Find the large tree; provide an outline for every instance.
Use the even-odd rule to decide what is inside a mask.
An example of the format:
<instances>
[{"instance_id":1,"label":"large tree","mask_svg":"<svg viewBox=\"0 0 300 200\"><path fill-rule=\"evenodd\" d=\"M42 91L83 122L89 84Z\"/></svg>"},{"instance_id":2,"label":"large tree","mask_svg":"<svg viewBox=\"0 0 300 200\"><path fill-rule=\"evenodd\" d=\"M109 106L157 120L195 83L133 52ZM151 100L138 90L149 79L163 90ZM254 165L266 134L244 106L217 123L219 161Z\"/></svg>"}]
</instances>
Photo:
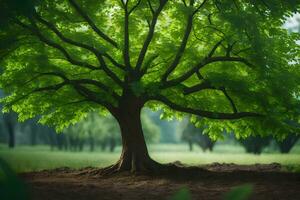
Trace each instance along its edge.
<instances>
[{"instance_id":1,"label":"large tree","mask_svg":"<svg viewBox=\"0 0 300 200\"><path fill-rule=\"evenodd\" d=\"M299 48L295 41L299 39L299 35L289 33L281 27L286 17L299 10L299 0L284 1L280 0L243 1L238 0L75 0L2 0L0 5L1 21L1 64L3 71L1 78L1 86L10 95L3 100L7 111L11 109L18 113L20 121L40 115L42 123L51 124L60 129L83 118L89 111L109 112L115 117L119 124L121 132L123 149L119 161L108 169L114 171L123 170L140 171L161 169L162 166L150 158L144 139L140 117L141 109L145 106L155 109L163 108L165 118L180 117L185 114L193 114L192 121L196 123L205 123L211 134L227 128L229 133L235 129L235 134L244 135L254 133L251 128L258 129L254 132L267 132L279 135L289 128L284 120L298 117L299 112ZM272 131L260 131L265 128Z\"/></svg>"}]
</instances>

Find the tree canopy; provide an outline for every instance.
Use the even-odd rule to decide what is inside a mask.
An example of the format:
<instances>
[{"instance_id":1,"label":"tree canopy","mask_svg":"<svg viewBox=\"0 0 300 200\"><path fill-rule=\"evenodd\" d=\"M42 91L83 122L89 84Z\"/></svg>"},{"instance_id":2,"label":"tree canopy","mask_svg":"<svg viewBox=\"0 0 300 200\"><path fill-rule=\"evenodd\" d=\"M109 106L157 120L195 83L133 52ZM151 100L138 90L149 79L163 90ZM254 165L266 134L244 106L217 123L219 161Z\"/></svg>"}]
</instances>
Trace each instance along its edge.
<instances>
[{"instance_id":1,"label":"tree canopy","mask_svg":"<svg viewBox=\"0 0 300 200\"><path fill-rule=\"evenodd\" d=\"M282 27L285 19L300 9L300 0L253 0L247 1L235 0L92 0L0 0L0 41L1 87L10 95L2 100L6 111L11 109L18 113L20 120L41 116L40 122L53 125L61 130L65 127L80 120L92 111L115 113L115 109L122 106L122 97L128 93L132 94L150 108L164 110L163 118L181 117L185 114L193 114L192 121L196 124L206 124L211 135L221 133L223 129L241 136L245 136L256 133L272 133L278 136L284 135L291 127L285 120L298 120L300 109L299 102L300 70L299 66L300 52L296 41L300 39L299 34L289 32ZM266 128L271 131L260 131Z\"/></svg>"}]
</instances>

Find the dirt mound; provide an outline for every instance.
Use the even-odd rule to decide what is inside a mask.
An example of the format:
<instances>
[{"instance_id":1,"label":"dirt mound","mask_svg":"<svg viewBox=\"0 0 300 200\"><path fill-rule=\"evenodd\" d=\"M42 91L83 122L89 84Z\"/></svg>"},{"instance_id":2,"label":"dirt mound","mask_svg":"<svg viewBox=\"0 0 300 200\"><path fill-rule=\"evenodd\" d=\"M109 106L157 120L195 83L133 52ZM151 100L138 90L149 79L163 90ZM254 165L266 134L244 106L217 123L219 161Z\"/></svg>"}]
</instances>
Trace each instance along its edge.
<instances>
[{"instance_id":1,"label":"dirt mound","mask_svg":"<svg viewBox=\"0 0 300 200\"><path fill-rule=\"evenodd\" d=\"M33 172L19 175L29 184L33 200L53 200L81 200L85 199L94 200L99 199L104 200L121 199L126 200L167 199L173 194L181 188L185 187L190 190L193 199L221 199L232 187L248 183L253 184L254 190L251 199L299 199L300 195L300 174L287 173L281 171L281 166L275 163L267 165L244 165L224 164L216 163L199 168L195 167L184 167L181 163L176 164L180 167L176 170L169 173L158 175L153 175L122 173L106 176L101 175L101 169L91 168L87 168L79 170L74 170L67 168L61 168L53 170L46 170L39 172Z\"/></svg>"}]
</instances>

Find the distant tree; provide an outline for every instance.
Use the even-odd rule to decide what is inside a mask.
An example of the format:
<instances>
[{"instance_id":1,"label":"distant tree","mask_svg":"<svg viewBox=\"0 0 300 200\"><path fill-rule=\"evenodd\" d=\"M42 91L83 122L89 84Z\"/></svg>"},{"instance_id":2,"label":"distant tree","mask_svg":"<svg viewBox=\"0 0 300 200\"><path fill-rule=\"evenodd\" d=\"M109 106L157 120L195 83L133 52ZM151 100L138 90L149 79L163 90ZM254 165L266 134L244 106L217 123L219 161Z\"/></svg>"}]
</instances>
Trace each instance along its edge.
<instances>
[{"instance_id":1,"label":"distant tree","mask_svg":"<svg viewBox=\"0 0 300 200\"><path fill-rule=\"evenodd\" d=\"M17 121L15 113L8 113L3 115L3 124L5 129L8 134L8 144L9 148L14 148L15 146L15 132Z\"/></svg>"},{"instance_id":2,"label":"distant tree","mask_svg":"<svg viewBox=\"0 0 300 200\"><path fill-rule=\"evenodd\" d=\"M96 144L100 144L103 151L108 147L109 151L113 152L115 148L121 142L120 134L120 130L117 121L111 116L102 117L96 113L90 113L85 119L69 127L64 131L65 135L69 138L70 145L75 147L76 149L85 143L88 142L90 146L90 150L93 151ZM149 143L158 142L160 133L160 128L155 124L153 122L146 113L142 113L142 122L143 128L145 135L145 140Z\"/></svg>"},{"instance_id":3,"label":"distant tree","mask_svg":"<svg viewBox=\"0 0 300 200\"><path fill-rule=\"evenodd\" d=\"M113 167L109 167L107 171L159 171L164 167L151 159L148 152L141 123L141 111L144 106L154 109L163 109L165 118L178 117L187 114L202 117L201 121L211 129L226 129L240 135L247 135L255 130L261 132L266 129L266 133L283 134L289 127L283 120L299 117L299 87L300 83L299 62L300 51L296 42L300 35L289 34L281 25L285 18L300 10L300 0L247 1L211 0L109 0L104 1L82 0L2 0L0 4L0 47L1 85L9 96L1 101L5 104L5 111L13 110L19 113L20 120L41 116L41 123L51 124L62 130L70 124L80 121L88 112L109 112L118 122L121 130L123 151L119 160Z\"/></svg>"},{"instance_id":4,"label":"distant tree","mask_svg":"<svg viewBox=\"0 0 300 200\"><path fill-rule=\"evenodd\" d=\"M293 134L289 134L285 139L280 141L281 140L276 140L276 142L279 148L281 153L289 153L290 151L297 142L299 140L300 136L300 135Z\"/></svg>"},{"instance_id":5,"label":"distant tree","mask_svg":"<svg viewBox=\"0 0 300 200\"><path fill-rule=\"evenodd\" d=\"M195 127L196 126L191 123L188 123L182 133L182 139L187 142L188 142L189 146L189 150L192 151L193 149L193 144L195 143L199 145L201 149L205 152L207 150L212 151L215 143L208 135L203 133L203 129Z\"/></svg>"},{"instance_id":6,"label":"distant tree","mask_svg":"<svg viewBox=\"0 0 300 200\"><path fill-rule=\"evenodd\" d=\"M239 141L245 149L247 153L261 154L261 153L265 147L267 147L270 143L272 138L270 137L252 136L251 136L244 139L239 139Z\"/></svg>"}]
</instances>

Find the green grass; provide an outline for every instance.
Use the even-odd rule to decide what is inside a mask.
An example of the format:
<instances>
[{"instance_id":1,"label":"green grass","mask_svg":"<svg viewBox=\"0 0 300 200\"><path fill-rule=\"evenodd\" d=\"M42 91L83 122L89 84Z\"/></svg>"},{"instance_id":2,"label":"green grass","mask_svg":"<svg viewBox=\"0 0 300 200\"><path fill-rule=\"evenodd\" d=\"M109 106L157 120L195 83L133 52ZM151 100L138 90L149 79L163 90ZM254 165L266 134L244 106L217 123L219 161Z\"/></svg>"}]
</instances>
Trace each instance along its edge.
<instances>
[{"instance_id":1,"label":"green grass","mask_svg":"<svg viewBox=\"0 0 300 200\"><path fill-rule=\"evenodd\" d=\"M171 144L163 145L159 145L150 145L149 149L153 158L158 161L164 163L179 161L186 164L193 165L198 165L207 164L215 162L226 163L246 164L265 163L271 163L276 162L289 167L286 167L289 169L299 169L300 163L300 155L297 150L293 150L291 154L265 153L258 155L246 154L242 148L240 147L225 145L217 145L215 151L211 153L210 152L204 153L198 148L195 146L195 152L189 152L186 145L181 144L177 145ZM26 146L19 146L11 150L2 145L0 147L0 157L7 161L12 167L12 168L18 172L36 171L46 169L51 169L60 167L81 168L90 166L95 167L103 167L114 163L118 158L120 154L120 148L117 148L116 152L112 153L106 152L90 152L86 151L82 152L50 151L49 147L45 146L30 147ZM290 167L291 166L299 166L297 167Z\"/></svg>"}]
</instances>

